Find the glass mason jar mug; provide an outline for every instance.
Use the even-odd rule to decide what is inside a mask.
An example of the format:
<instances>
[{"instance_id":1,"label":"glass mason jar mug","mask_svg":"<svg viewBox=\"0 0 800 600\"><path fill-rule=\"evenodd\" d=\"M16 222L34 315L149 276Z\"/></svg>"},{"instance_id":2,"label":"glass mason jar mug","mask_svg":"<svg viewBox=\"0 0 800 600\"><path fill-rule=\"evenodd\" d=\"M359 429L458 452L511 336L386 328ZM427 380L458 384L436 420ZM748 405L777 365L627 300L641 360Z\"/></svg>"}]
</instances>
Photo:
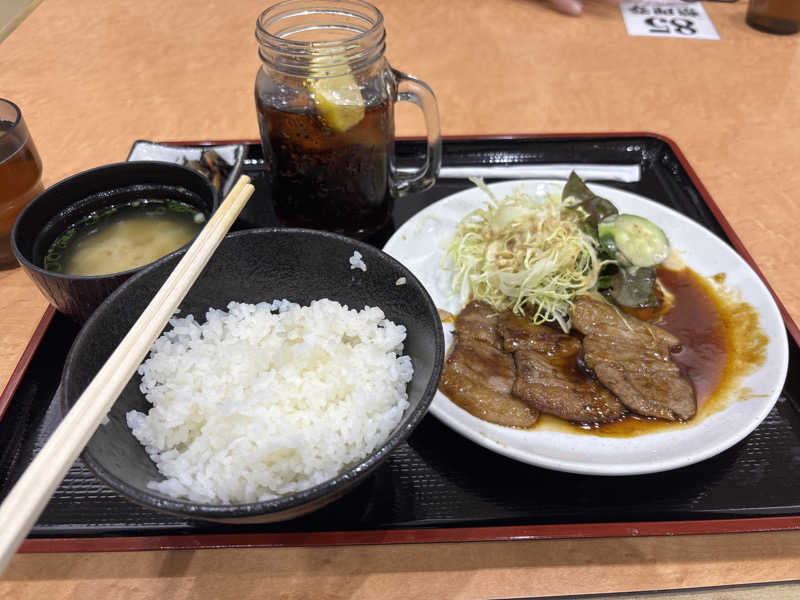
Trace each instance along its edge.
<instances>
[{"instance_id":1,"label":"glass mason jar mug","mask_svg":"<svg viewBox=\"0 0 800 600\"><path fill-rule=\"evenodd\" d=\"M438 111L434 94L424 82L391 68L384 57L386 35L380 10L361 0L286 0L265 10L258 19L256 33L262 65L256 77L255 96L269 192L278 220L284 225L322 229L364 238L382 228L391 217L394 198L433 186L442 161ZM399 171L394 160L394 102L404 100L413 102L422 108L427 130L427 152L424 164L414 172Z\"/></svg>"},{"instance_id":2,"label":"glass mason jar mug","mask_svg":"<svg viewBox=\"0 0 800 600\"><path fill-rule=\"evenodd\" d=\"M0 98L0 270L19 266L12 252L10 234L17 216L30 201L43 190L42 177L42 161L30 135L19 107L11 101Z\"/></svg>"}]
</instances>

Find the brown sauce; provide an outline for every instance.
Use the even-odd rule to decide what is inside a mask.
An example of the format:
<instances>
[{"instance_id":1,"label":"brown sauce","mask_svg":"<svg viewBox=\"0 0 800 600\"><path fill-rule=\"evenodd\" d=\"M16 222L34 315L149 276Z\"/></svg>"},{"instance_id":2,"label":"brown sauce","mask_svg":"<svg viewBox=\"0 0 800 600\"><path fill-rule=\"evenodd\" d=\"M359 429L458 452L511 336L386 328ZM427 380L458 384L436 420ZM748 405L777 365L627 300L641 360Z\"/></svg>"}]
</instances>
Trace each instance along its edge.
<instances>
[{"instance_id":1,"label":"brown sauce","mask_svg":"<svg viewBox=\"0 0 800 600\"><path fill-rule=\"evenodd\" d=\"M699 410L710 399L722 380L731 350L732 342L729 338L729 328L726 323L724 307L715 299L714 290L704 279L691 270L673 271L661 268L658 275L662 283L675 297L675 303L670 311L656 319L654 323L676 336L681 342L680 348L671 357L679 367L682 374L690 380L694 388Z\"/></svg>"}]
</instances>

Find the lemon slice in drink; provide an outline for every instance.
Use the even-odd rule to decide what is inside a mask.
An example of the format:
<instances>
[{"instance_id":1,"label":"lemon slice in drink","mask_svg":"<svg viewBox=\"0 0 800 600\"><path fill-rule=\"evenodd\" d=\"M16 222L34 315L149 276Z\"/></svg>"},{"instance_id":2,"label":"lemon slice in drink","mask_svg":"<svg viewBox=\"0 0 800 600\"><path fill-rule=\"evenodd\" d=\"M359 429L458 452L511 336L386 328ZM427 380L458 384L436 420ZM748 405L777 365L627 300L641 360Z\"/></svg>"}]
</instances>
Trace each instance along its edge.
<instances>
[{"instance_id":1,"label":"lemon slice in drink","mask_svg":"<svg viewBox=\"0 0 800 600\"><path fill-rule=\"evenodd\" d=\"M310 77L307 81L307 86L311 93L316 109L328 127L339 133L345 132L360 122L364 116L364 99L350 67L340 56L330 55L318 55L311 59Z\"/></svg>"}]
</instances>

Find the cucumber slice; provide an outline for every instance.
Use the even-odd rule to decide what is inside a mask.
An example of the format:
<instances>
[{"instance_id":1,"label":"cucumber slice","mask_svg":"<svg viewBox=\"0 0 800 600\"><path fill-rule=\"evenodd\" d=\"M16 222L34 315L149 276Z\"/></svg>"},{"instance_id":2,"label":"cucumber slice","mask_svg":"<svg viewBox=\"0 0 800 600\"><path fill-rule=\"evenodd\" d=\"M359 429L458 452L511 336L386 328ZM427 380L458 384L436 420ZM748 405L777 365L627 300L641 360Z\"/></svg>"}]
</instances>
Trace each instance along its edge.
<instances>
[{"instance_id":1,"label":"cucumber slice","mask_svg":"<svg viewBox=\"0 0 800 600\"><path fill-rule=\"evenodd\" d=\"M667 237L659 227L647 219L639 216L627 214L620 214L607 217L598 224L598 235L600 243L625 266L644 267L656 266L666 259L669 253L670 247Z\"/></svg>"}]
</instances>

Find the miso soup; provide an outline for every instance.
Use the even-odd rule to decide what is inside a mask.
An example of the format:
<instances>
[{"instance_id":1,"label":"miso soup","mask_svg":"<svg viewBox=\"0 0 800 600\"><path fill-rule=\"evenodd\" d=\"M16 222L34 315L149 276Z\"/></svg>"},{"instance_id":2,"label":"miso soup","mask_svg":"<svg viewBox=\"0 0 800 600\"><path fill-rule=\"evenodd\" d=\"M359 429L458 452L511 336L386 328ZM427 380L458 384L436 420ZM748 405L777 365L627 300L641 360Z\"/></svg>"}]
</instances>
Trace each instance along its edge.
<instances>
[{"instance_id":1,"label":"miso soup","mask_svg":"<svg viewBox=\"0 0 800 600\"><path fill-rule=\"evenodd\" d=\"M55 240L48 250L43 265L46 270L65 274L82 276L110 274L127 270L150 263L181 247L194 238L205 223L206 217L203 212L183 202L159 200L142 200L109 208L91 214L70 227Z\"/></svg>"}]
</instances>

